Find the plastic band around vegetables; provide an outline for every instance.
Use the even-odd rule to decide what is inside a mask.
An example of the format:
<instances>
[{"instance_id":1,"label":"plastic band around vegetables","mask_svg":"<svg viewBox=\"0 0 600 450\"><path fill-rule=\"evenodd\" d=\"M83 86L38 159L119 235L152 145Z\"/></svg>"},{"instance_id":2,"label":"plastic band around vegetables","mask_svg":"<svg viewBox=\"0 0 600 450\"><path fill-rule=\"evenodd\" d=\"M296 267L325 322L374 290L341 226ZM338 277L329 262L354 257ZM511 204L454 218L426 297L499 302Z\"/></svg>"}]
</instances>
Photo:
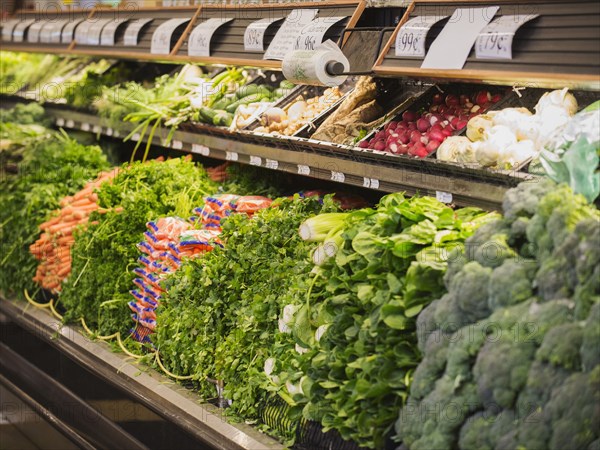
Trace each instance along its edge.
<instances>
[{"instance_id":1,"label":"plastic band around vegetables","mask_svg":"<svg viewBox=\"0 0 600 450\"><path fill-rule=\"evenodd\" d=\"M33 300L29 295L27 289L24 289L24 295L27 301L32 305L38 308L42 308L42 309L51 307L51 301L45 304L39 303Z\"/></svg>"},{"instance_id":2,"label":"plastic band around vegetables","mask_svg":"<svg viewBox=\"0 0 600 450\"><path fill-rule=\"evenodd\" d=\"M107 336L100 336L93 332L87 325L84 318L82 317L81 316L80 321L82 326L87 333L96 339L104 341L106 340L110 340L115 338L119 335L119 331L111 335Z\"/></svg>"},{"instance_id":3,"label":"plastic band around vegetables","mask_svg":"<svg viewBox=\"0 0 600 450\"><path fill-rule=\"evenodd\" d=\"M144 357L146 355L138 355L134 354L127 350L122 341L120 333L118 333L117 336L117 341L119 346L124 353L129 356L136 359L140 359Z\"/></svg>"},{"instance_id":4,"label":"plastic band around vegetables","mask_svg":"<svg viewBox=\"0 0 600 450\"><path fill-rule=\"evenodd\" d=\"M192 379L193 375L188 376L184 376L176 375L167 370L163 365L160 359L159 353L157 350L155 353L155 358L157 363L163 372L170 377L175 379L178 380L185 380Z\"/></svg>"},{"instance_id":5,"label":"plastic band around vegetables","mask_svg":"<svg viewBox=\"0 0 600 450\"><path fill-rule=\"evenodd\" d=\"M54 300L53 298L50 302L50 309L52 314L58 319L62 321L63 320L63 316L58 313L54 307Z\"/></svg>"}]
</instances>

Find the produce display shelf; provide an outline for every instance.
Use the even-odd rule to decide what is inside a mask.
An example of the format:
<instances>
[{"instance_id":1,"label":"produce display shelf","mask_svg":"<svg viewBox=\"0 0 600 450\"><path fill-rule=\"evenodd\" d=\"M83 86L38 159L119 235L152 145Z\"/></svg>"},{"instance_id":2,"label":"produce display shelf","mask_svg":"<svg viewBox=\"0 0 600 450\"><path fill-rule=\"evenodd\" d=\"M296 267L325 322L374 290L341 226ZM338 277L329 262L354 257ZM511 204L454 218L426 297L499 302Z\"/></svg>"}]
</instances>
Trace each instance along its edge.
<instances>
[{"instance_id":1,"label":"produce display shelf","mask_svg":"<svg viewBox=\"0 0 600 450\"><path fill-rule=\"evenodd\" d=\"M167 148L197 154L202 156L275 170L387 192L403 191L410 195L419 194L437 197L448 203L463 206L476 206L490 210L500 210L503 196L506 190L525 180L536 180L534 176L524 172L506 171L489 171L440 162L436 160L402 158L387 154L379 154L359 149L349 151L346 147L306 139L289 137L284 139L263 139L250 133L233 133L214 127L212 132L203 127L201 133L178 130ZM58 127L74 130L80 130L106 136L123 139L133 130L133 124L123 123L117 128L109 127L97 116L68 109L63 105L52 105L48 103L44 107ZM163 139L169 134L167 129L158 129L153 141L153 145L164 146ZM10 107L10 102L3 100L3 107Z\"/></svg>"},{"instance_id":2,"label":"produce display shelf","mask_svg":"<svg viewBox=\"0 0 600 450\"><path fill-rule=\"evenodd\" d=\"M278 450L284 448L280 443L245 424L229 423L223 415L223 410L209 403L202 403L197 395L149 368L142 370L140 366L132 363L130 358L121 353L114 353L107 343L91 340L83 334L83 330L76 327L63 325L46 310L34 307L25 302L13 301L0 297L0 312L16 324L49 344L70 359L115 387L129 393L131 397L161 417L176 424L192 436L214 449L231 450Z\"/></svg>"}]
</instances>

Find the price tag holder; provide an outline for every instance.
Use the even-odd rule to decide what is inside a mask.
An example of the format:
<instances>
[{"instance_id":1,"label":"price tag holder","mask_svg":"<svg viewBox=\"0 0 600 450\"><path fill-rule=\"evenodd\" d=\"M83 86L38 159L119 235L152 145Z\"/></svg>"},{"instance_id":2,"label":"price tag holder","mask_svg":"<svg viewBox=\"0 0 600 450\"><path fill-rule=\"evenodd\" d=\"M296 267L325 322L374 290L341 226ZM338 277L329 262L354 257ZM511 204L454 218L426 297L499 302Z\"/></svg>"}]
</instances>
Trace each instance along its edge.
<instances>
[{"instance_id":1,"label":"price tag holder","mask_svg":"<svg viewBox=\"0 0 600 450\"><path fill-rule=\"evenodd\" d=\"M298 164L298 169L297 173L300 175L309 176L311 172L311 171L309 166L305 165Z\"/></svg>"},{"instance_id":2,"label":"price tag holder","mask_svg":"<svg viewBox=\"0 0 600 450\"><path fill-rule=\"evenodd\" d=\"M180 140L173 140L171 144L171 147L176 150L182 150L183 148L183 142Z\"/></svg>"},{"instance_id":3,"label":"price tag holder","mask_svg":"<svg viewBox=\"0 0 600 450\"><path fill-rule=\"evenodd\" d=\"M318 9L296 9L291 11L277 32L264 55L263 59L283 60L286 54L293 51L298 37L304 28L312 22L318 13Z\"/></svg>"},{"instance_id":4,"label":"price tag holder","mask_svg":"<svg viewBox=\"0 0 600 450\"><path fill-rule=\"evenodd\" d=\"M140 141L141 137L140 133L135 133L131 138L131 140L136 142Z\"/></svg>"},{"instance_id":5,"label":"price tag holder","mask_svg":"<svg viewBox=\"0 0 600 450\"><path fill-rule=\"evenodd\" d=\"M44 43L50 43L51 41L52 32L56 23L57 22L51 21L45 21L43 26L40 31L39 36L39 42ZM59 36L59 43L60 41L60 34Z\"/></svg>"},{"instance_id":6,"label":"price tag holder","mask_svg":"<svg viewBox=\"0 0 600 450\"><path fill-rule=\"evenodd\" d=\"M101 39L101 35L104 27L113 21L113 19L100 19L94 22L93 22L87 34L87 40L86 44L95 46L100 45Z\"/></svg>"},{"instance_id":7,"label":"price tag holder","mask_svg":"<svg viewBox=\"0 0 600 450\"><path fill-rule=\"evenodd\" d=\"M344 173L335 171L331 171L331 180L334 181L339 182L343 182L345 181L345 177Z\"/></svg>"},{"instance_id":8,"label":"price tag holder","mask_svg":"<svg viewBox=\"0 0 600 450\"><path fill-rule=\"evenodd\" d=\"M497 12L499 8L498 6L489 6L491 7L474 8L457 8L451 16L447 23L430 47L420 68L427 69L459 70L462 69L471 50L479 34L489 23Z\"/></svg>"},{"instance_id":9,"label":"price tag holder","mask_svg":"<svg viewBox=\"0 0 600 450\"><path fill-rule=\"evenodd\" d=\"M347 18L347 16L340 16L336 17L328 17L316 18L309 24L302 29L296 39L293 50L305 50L312 51L323 42L323 38L328 29L337 23Z\"/></svg>"},{"instance_id":10,"label":"price tag holder","mask_svg":"<svg viewBox=\"0 0 600 450\"><path fill-rule=\"evenodd\" d=\"M433 25L449 16L418 16L407 21L400 29L396 37L395 44L395 56L402 57L425 57L425 43L427 34Z\"/></svg>"},{"instance_id":11,"label":"price tag holder","mask_svg":"<svg viewBox=\"0 0 600 450\"><path fill-rule=\"evenodd\" d=\"M29 28L29 30L27 34L27 42L34 43L36 43L40 41L40 34L43 27L47 25L47 21L37 21L32 24Z\"/></svg>"},{"instance_id":12,"label":"price tag holder","mask_svg":"<svg viewBox=\"0 0 600 450\"><path fill-rule=\"evenodd\" d=\"M111 129L110 127L106 129L105 134L108 136L112 136L114 132L112 128Z\"/></svg>"},{"instance_id":13,"label":"price tag holder","mask_svg":"<svg viewBox=\"0 0 600 450\"><path fill-rule=\"evenodd\" d=\"M81 130L86 132L90 131L90 124L86 123L82 123L81 126Z\"/></svg>"},{"instance_id":14,"label":"price tag holder","mask_svg":"<svg viewBox=\"0 0 600 450\"><path fill-rule=\"evenodd\" d=\"M227 151L226 154L226 160L229 161L238 161L238 153L236 152L231 152Z\"/></svg>"},{"instance_id":15,"label":"price tag holder","mask_svg":"<svg viewBox=\"0 0 600 450\"><path fill-rule=\"evenodd\" d=\"M250 165L257 166L261 166L262 162L262 160L260 157L254 156L250 156Z\"/></svg>"},{"instance_id":16,"label":"price tag holder","mask_svg":"<svg viewBox=\"0 0 600 450\"><path fill-rule=\"evenodd\" d=\"M64 44L70 44L74 38L75 31L78 27L83 21L83 19L75 19L75 20L67 22L62 29L61 36L61 42Z\"/></svg>"},{"instance_id":17,"label":"price tag holder","mask_svg":"<svg viewBox=\"0 0 600 450\"><path fill-rule=\"evenodd\" d=\"M75 122L72 120L70 119L66 121L65 126L68 128L74 128L75 126Z\"/></svg>"},{"instance_id":18,"label":"price tag holder","mask_svg":"<svg viewBox=\"0 0 600 450\"><path fill-rule=\"evenodd\" d=\"M244 35L244 47L245 51L251 51L264 52L264 35L269 26L276 22L283 20L283 17L277 17L275 18L265 18L251 23L246 29Z\"/></svg>"},{"instance_id":19,"label":"price tag holder","mask_svg":"<svg viewBox=\"0 0 600 450\"><path fill-rule=\"evenodd\" d=\"M154 20L151 18L143 18L131 22L127 27L125 31L124 38L124 46L138 46L138 38L139 34L143 27Z\"/></svg>"},{"instance_id":20,"label":"price tag holder","mask_svg":"<svg viewBox=\"0 0 600 450\"><path fill-rule=\"evenodd\" d=\"M92 132L96 134L100 134L102 131L102 127L98 125L94 125L92 129Z\"/></svg>"},{"instance_id":21,"label":"price tag holder","mask_svg":"<svg viewBox=\"0 0 600 450\"><path fill-rule=\"evenodd\" d=\"M60 20L55 22L49 22L47 26L41 31L40 41L44 43L53 43L60 44L61 42L62 31L65 26L70 21L66 20Z\"/></svg>"},{"instance_id":22,"label":"price tag holder","mask_svg":"<svg viewBox=\"0 0 600 450\"><path fill-rule=\"evenodd\" d=\"M107 24L105 26L102 30L100 41L100 45L105 46L115 46L115 38L116 32L119 26L127 22L130 19L125 19L123 20L115 20L111 21Z\"/></svg>"},{"instance_id":23,"label":"price tag holder","mask_svg":"<svg viewBox=\"0 0 600 450\"><path fill-rule=\"evenodd\" d=\"M73 34L73 38L77 43L85 45L87 44L88 37L88 33L93 25L91 21L85 20L77 25Z\"/></svg>"},{"instance_id":24,"label":"price tag holder","mask_svg":"<svg viewBox=\"0 0 600 450\"><path fill-rule=\"evenodd\" d=\"M512 59L512 44L514 36L519 28L525 23L540 16L536 14L534 15L511 15L501 16L495 19L484 28L477 38L475 45L476 59Z\"/></svg>"},{"instance_id":25,"label":"price tag holder","mask_svg":"<svg viewBox=\"0 0 600 450\"><path fill-rule=\"evenodd\" d=\"M374 189L378 189L379 187L379 180L377 179L365 177L363 177L363 187L368 188Z\"/></svg>"},{"instance_id":26,"label":"price tag holder","mask_svg":"<svg viewBox=\"0 0 600 450\"><path fill-rule=\"evenodd\" d=\"M31 25L35 24L35 19L28 19L18 23L14 28L12 34L13 38L13 42L24 42L25 33Z\"/></svg>"},{"instance_id":27,"label":"price tag holder","mask_svg":"<svg viewBox=\"0 0 600 450\"><path fill-rule=\"evenodd\" d=\"M176 28L187 23L192 19L186 18L174 18L168 20L160 25L158 27L153 34L151 44L151 53L154 54L168 55L171 51L171 42L172 36Z\"/></svg>"},{"instance_id":28,"label":"price tag holder","mask_svg":"<svg viewBox=\"0 0 600 450\"><path fill-rule=\"evenodd\" d=\"M265 163L265 167L269 169L276 170L278 169L279 165L278 161L276 160L266 159Z\"/></svg>"},{"instance_id":29,"label":"price tag holder","mask_svg":"<svg viewBox=\"0 0 600 450\"><path fill-rule=\"evenodd\" d=\"M440 191L436 191L436 198L439 202L443 203L448 204L452 203L453 199L453 197L451 193Z\"/></svg>"},{"instance_id":30,"label":"price tag holder","mask_svg":"<svg viewBox=\"0 0 600 450\"><path fill-rule=\"evenodd\" d=\"M65 120L62 118L57 118L56 121L56 125L60 127L64 126L65 124Z\"/></svg>"},{"instance_id":31,"label":"price tag holder","mask_svg":"<svg viewBox=\"0 0 600 450\"><path fill-rule=\"evenodd\" d=\"M207 147L203 145L197 144L192 144L192 150L191 148L192 153L194 153L199 154L203 156L209 156L210 154L210 149Z\"/></svg>"},{"instance_id":32,"label":"price tag holder","mask_svg":"<svg viewBox=\"0 0 600 450\"><path fill-rule=\"evenodd\" d=\"M14 19L6 21L2 27L2 40L5 41L11 41L12 39L13 31L16 26L20 23L20 20Z\"/></svg>"},{"instance_id":33,"label":"price tag holder","mask_svg":"<svg viewBox=\"0 0 600 450\"><path fill-rule=\"evenodd\" d=\"M197 25L190 34L188 42L188 56L206 57L210 57L210 45L213 34L218 28L233 20L233 18L211 18Z\"/></svg>"}]
</instances>

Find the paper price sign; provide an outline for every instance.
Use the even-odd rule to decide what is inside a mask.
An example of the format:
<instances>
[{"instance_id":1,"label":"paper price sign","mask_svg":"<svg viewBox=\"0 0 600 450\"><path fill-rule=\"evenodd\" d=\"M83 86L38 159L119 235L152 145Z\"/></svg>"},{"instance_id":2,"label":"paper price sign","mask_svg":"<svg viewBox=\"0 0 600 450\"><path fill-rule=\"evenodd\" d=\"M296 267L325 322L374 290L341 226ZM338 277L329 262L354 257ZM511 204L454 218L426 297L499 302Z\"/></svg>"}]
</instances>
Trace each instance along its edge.
<instances>
[{"instance_id":1,"label":"paper price sign","mask_svg":"<svg viewBox=\"0 0 600 450\"><path fill-rule=\"evenodd\" d=\"M261 52L264 51L264 36L266 31L271 24L283 20L282 16L275 18L267 18L261 19L250 24L246 29L244 35L244 47L245 51L257 51Z\"/></svg>"},{"instance_id":2,"label":"paper price sign","mask_svg":"<svg viewBox=\"0 0 600 450\"><path fill-rule=\"evenodd\" d=\"M318 13L318 9L293 9L277 32L264 55L263 59L267 59L282 60L289 52L293 51L298 37L306 25L311 23Z\"/></svg>"},{"instance_id":3,"label":"paper price sign","mask_svg":"<svg viewBox=\"0 0 600 450\"><path fill-rule=\"evenodd\" d=\"M29 19L21 22L16 25L13 31L13 41L16 42L23 42L26 30L35 22L35 19Z\"/></svg>"},{"instance_id":4,"label":"paper price sign","mask_svg":"<svg viewBox=\"0 0 600 450\"><path fill-rule=\"evenodd\" d=\"M316 18L309 24L302 29L296 39L294 46L294 50L307 50L311 51L316 49L323 41L324 36L328 29L340 21L346 19L346 16L340 16L338 17L330 17Z\"/></svg>"},{"instance_id":5,"label":"paper price sign","mask_svg":"<svg viewBox=\"0 0 600 450\"><path fill-rule=\"evenodd\" d=\"M188 56L209 57L210 55L210 45L213 34L221 26L233 20L233 18L210 18L196 27L190 34L188 45Z\"/></svg>"},{"instance_id":6,"label":"paper price sign","mask_svg":"<svg viewBox=\"0 0 600 450\"><path fill-rule=\"evenodd\" d=\"M139 33L144 26L154 20L151 18L146 18L144 19L138 19L128 25L125 31L124 40L124 46L136 46L138 43L138 37Z\"/></svg>"},{"instance_id":7,"label":"paper price sign","mask_svg":"<svg viewBox=\"0 0 600 450\"><path fill-rule=\"evenodd\" d=\"M101 35L103 30L113 19L101 19L92 24L87 34L87 45L100 45L101 39Z\"/></svg>"},{"instance_id":8,"label":"paper price sign","mask_svg":"<svg viewBox=\"0 0 600 450\"><path fill-rule=\"evenodd\" d=\"M298 164L298 174L307 176L310 175L311 172L310 167L306 165L302 165Z\"/></svg>"},{"instance_id":9,"label":"paper price sign","mask_svg":"<svg viewBox=\"0 0 600 450\"><path fill-rule=\"evenodd\" d=\"M12 39L12 35L13 31L16 26L20 21L15 19L11 20L8 20L2 27L2 40L5 41L11 41Z\"/></svg>"},{"instance_id":10,"label":"paper price sign","mask_svg":"<svg viewBox=\"0 0 600 450\"><path fill-rule=\"evenodd\" d=\"M440 191L436 191L436 199L442 203L448 204L452 203L453 197L451 193Z\"/></svg>"},{"instance_id":11,"label":"paper price sign","mask_svg":"<svg viewBox=\"0 0 600 450\"><path fill-rule=\"evenodd\" d=\"M117 21L117 20L109 22L102 30L100 41L100 45L107 46L115 46L115 36L118 26L128 21L127 19L121 21Z\"/></svg>"},{"instance_id":12,"label":"paper price sign","mask_svg":"<svg viewBox=\"0 0 600 450\"><path fill-rule=\"evenodd\" d=\"M190 21L188 18L174 18L168 20L160 25L158 27L153 34L151 44L151 53L154 54L168 55L171 50L171 38L176 28Z\"/></svg>"},{"instance_id":13,"label":"paper price sign","mask_svg":"<svg viewBox=\"0 0 600 450\"><path fill-rule=\"evenodd\" d=\"M478 36L475 45L476 59L512 59L512 44L514 36L519 28L525 23L539 16L540 15L506 15L498 18L489 23Z\"/></svg>"},{"instance_id":14,"label":"paper price sign","mask_svg":"<svg viewBox=\"0 0 600 450\"><path fill-rule=\"evenodd\" d=\"M66 23L62 29L61 40L62 44L68 44L72 42L74 35L74 31L83 20L84 19L77 19Z\"/></svg>"},{"instance_id":15,"label":"paper price sign","mask_svg":"<svg viewBox=\"0 0 600 450\"><path fill-rule=\"evenodd\" d=\"M210 150L208 147L198 144L192 144L192 150L191 148L192 153L201 154L199 155L205 156L209 156L210 154Z\"/></svg>"},{"instance_id":16,"label":"paper price sign","mask_svg":"<svg viewBox=\"0 0 600 450\"><path fill-rule=\"evenodd\" d=\"M75 30L74 38L77 43L86 45L88 42L88 34L92 27L92 23L86 20L79 24Z\"/></svg>"},{"instance_id":17,"label":"paper price sign","mask_svg":"<svg viewBox=\"0 0 600 450\"><path fill-rule=\"evenodd\" d=\"M434 24L448 17L449 16L420 16L409 20L401 27L396 37L395 46L395 55L402 57L424 57L426 53L425 50L425 43L427 34Z\"/></svg>"},{"instance_id":18,"label":"paper price sign","mask_svg":"<svg viewBox=\"0 0 600 450\"><path fill-rule=\"evenodd\" d=\"M40 33L42 29L47 23L48 22L43 21L39 21L32 24L29 29L27 37L27 41L31 43L35 43L39 42L40 38Z\"/></svg>"},{"instance_id":19,"label":"paper price sign","mask_svg":"<svg viewBox=\"0 0 600 450\"><path fill-rule=\"evenodd\" d=\"M262 160L260 157L254 156L250 156L250 165L256 166L260 166L262 164Z\"/></svg>"}]
</instances>

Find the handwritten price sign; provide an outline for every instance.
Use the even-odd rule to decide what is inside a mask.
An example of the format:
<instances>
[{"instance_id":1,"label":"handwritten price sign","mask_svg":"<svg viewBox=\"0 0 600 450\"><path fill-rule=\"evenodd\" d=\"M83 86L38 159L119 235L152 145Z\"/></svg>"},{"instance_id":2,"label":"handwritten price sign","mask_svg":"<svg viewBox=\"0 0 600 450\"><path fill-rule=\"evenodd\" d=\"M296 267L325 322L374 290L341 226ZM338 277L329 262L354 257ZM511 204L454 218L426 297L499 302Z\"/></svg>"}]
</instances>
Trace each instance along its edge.
<instances>
[{"instance_id":1,"label":"handwritten price sign","mask_svg":"<svg viewBox=\"0 0 600 450\"><path fill-rule=\"evenodd\" d=\"M475 45L476 59L512 59L512 46L514 36L519 28L525 23L539 16L537 15L508 15L501 16L489 23L478 36Z\"/></svg>"},{"instance_id":2,"label":"handwritten price sign","mask_svg":"<svg viewBox=\"0 0 600 450\"><path fill-rule=\"evenodd\" d=\"M396 37L395 48L395 55L402 57L425 57L425 42L427 34L433 25L449 16L419 16L407 21L400 29Z\"/></svg>"},{"instance_id":3,"label":"handwritten price sign","mask_svg":"<svg viewBox=\"0 0 600 450\"><path fill-rule=\"evenodd\" d=\"M261 52L264 51L264 36L267 29L271 24L283 20L283 17L278 17L274 18L267 18L261 19L252 23L246 28L244 36L244 47L245 51L257 51Z\"/></svg>"},{"instance_id":4,"label":"handwritten price sign","mask_svg":"<svg viewBox=\"0 0 600 450\"><path fill-rule=\"evenodd\" d=\"M188 55L193 56L206 57L210 56L210 45L213 34L221 26L233 20L233 18L210 18L196 27L189 36Z\"/></svg>"}]
</instances>

